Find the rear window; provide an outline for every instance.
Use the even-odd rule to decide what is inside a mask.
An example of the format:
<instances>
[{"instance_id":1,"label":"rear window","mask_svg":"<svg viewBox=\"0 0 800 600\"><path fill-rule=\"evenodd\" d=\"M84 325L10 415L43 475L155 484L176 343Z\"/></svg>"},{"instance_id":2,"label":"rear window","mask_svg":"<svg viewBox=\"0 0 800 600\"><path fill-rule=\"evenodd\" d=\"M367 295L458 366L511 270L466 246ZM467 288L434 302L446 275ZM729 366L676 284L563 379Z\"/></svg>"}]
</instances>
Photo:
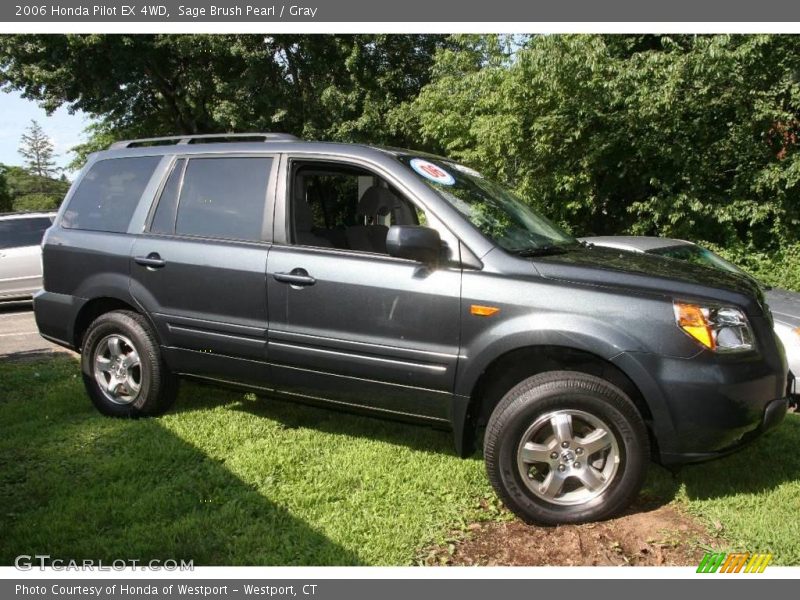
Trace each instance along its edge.
<instances>
[{"instance_id":1,"label":"rear window","mask_svg":"<svg viewBox=\"0 0 800 600\"><path fill-rule=\"evenodd\" d=\"M40 244L44 233L51 225L51 219L47 217L33 217L31 218L19 218L0 220L0 249L30 246L35 246Z\"/></svg>"},{"instance_id":2,"label":"rear window","mask_svg":"<svg viewBox=\"0 0 800 600\"><path fill-rule=\"evenodd\" d=\"M148 156L101 160L95 163L81 181L62 217L61 226L75 229L114 232L125 232L141 197L161 157L157 156Z\"/></svg>"}]
</instances>

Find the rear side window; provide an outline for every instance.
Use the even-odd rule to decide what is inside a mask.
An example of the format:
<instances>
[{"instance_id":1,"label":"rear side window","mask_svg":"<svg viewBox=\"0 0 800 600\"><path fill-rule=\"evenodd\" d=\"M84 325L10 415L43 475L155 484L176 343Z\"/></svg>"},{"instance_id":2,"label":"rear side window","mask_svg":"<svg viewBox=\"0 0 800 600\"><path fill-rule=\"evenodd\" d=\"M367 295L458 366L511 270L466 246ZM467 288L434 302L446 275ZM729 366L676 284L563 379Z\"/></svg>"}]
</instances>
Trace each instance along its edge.
<instances>
[{"instance_id":1,"label":"rear side window","mask_svg":"<svg viewBox=\"0 0 800 600\"><path fill-rule=\"evenodd\" d=\"M62 217L61 226L68 228L113 232L125 232L141 197L161 157L157 156L148 156L101 160L95 163L81 181Z\"/></svg>"},{"instance_id":2,"label":"rear side window","mask_svg":"<svg viewBox=\"0 0 800 600\"><path fill-rule=\"evenodd\" d=\"M30 218L21 218L0 220L0 249L30 246L35 246L40 244L42 240L44 232L51 226L51 219L47 217L34 217Z\"/></svg>"},{"instance_id":3,"label":"rear side window","mask_svg":"<svg viewBox=\"0 0 800 600\"><path fill-rule=\"evenodd\" d=\"M230 157L226 158L196 158L188 161L181 188L175 228L176 234L240 240L255 241L261 240L268 182L273 159L266 157Z\"/></svg>"}]
</instances>

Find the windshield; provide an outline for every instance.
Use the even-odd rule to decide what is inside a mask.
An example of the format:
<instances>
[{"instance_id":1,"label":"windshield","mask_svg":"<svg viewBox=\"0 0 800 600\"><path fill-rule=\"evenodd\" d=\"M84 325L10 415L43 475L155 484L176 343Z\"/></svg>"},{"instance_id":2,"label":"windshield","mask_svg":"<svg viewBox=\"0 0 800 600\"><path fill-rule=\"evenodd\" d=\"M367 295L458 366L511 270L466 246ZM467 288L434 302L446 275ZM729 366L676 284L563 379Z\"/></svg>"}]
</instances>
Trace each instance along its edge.
<instances>
[{"instance_id":1,"label":"windshield","mask_svg":"<svg viewBox=\"0 0 800 600\"><path fill-rule=\"evenodd\" d=\"M743 270L707 249L694 245L681 245L652 249L647 253L690 262L701 265L731 272L742 275L747 275Z\"/></svg>"},{"instance_id":2,"label":"windshield","mask_svg":"<svg viewBox=\"0 0 800 600\"><path fill-rule=\"evenodd\" d=\"M400 155L399 160L407 166L425 183L468 219L482 233L507 251L519 253L572 245L578 242L557 226L538 214L507 189L484 178L474 170L443 159L432 159Z\"/></svg>"}]
</instances>

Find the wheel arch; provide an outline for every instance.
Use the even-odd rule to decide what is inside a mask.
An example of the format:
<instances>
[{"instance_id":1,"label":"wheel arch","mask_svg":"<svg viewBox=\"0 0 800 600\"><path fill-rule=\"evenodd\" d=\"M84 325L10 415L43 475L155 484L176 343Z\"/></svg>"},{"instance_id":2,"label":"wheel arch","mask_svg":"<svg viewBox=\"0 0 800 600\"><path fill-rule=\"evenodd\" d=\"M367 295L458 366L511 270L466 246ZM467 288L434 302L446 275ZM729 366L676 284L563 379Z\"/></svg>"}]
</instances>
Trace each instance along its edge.
<instances>
[{"instance_id":1,"label":"wheel arch","mask_svg":"<svg viewBox=\"0 0 800 600\"><path fill-rule=\"evenodd\" d=\"M72 337L75 348L81 349L84 337L91 323L100 316L109 312L120 310L130 311L143 316L150 326L155 335L157 335L156 330L150 318L129 301L113 296L103 296L94 298L85 302L78 312L75 319L73 327Z\"/></svg>"},{"instance_id":2,"label":"wheel arch","mask_svg":"<svg viewBox=\"0 0 800 600\"><path fill-rule=\"evenodd\" d=\"M481 432L493 410L507 391L526 378L549 371L573 371L596 376L608 381L620 389L631 399L647 425L652 451L657 457L656 439L652 430L653 412L640 388L630 376L608 358L586 349L572 346L547 344L532 344L509 349L490 360L474 380L467 394L454 397L453 426L457 450L463 457L470 454L477 448Z\"/></svg>"}]
</instances>

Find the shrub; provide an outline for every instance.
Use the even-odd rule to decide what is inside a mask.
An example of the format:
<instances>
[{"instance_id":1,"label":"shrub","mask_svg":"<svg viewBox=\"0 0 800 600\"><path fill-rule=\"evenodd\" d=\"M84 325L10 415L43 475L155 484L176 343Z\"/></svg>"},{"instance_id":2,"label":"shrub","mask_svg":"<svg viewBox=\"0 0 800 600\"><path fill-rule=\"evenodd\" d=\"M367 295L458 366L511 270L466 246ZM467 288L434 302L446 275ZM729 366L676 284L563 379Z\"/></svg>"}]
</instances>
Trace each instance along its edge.
<instances>
[{"instance_id":1,"label":"shrub","mask_svg":"<svg viewBox=\"0 0 800 600\"><path fill-rule=\"evenodd\" d=\"M32 193L16 197L13 202L13 209L16 211L27 211L50 210L54 210L58 208L63 198L59 195L42 193Z\"/></svg>"}]
</instances>

